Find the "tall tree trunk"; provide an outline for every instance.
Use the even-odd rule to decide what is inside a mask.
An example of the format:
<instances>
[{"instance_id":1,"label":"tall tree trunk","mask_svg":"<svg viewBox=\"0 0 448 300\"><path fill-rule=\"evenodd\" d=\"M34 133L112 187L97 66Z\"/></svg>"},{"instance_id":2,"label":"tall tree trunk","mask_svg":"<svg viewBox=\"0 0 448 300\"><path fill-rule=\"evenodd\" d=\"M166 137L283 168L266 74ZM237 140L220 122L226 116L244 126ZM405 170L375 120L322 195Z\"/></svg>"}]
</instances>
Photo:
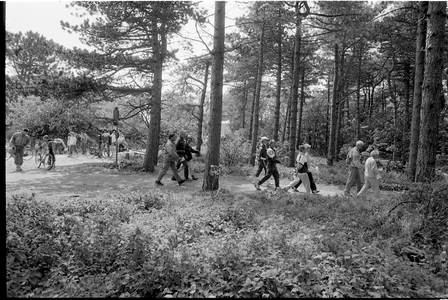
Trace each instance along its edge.
<instances>
[{"instance_id":1,"label":"tall tree trunk","mask_svg":"<svg viewBox=\"0 0 448 300\"><path fill-rule=\"evenodd\" d=\"M281 90L282 68L282 38L283 28L281 22L279 22L278 27L278 37L277 63L276 94L276 98L274 114L274 125L273 140L278 141L279 126L280 116L280 106ZM279 17L281 17L281 9L279 9Z\"/></svg>"},{"instance_id":2,"label":"tall tree trunk","mask_svg":"<svg viewBox=\"0 0 448 300\"><path fill-rule=\"evenodd\" d=\"M222 107L223 74L224 56L225 24L225 1L215 1L215 8L214 33L214 44L212 56L213 58L211 84L210 118L209 122L208 149L205 164L204 179L202 188L204 191L217 190L219 187L219 174L217 174L216 169L219 165L221 137Z\"/></svg>"},{"instance_id":3,"label":"tall tree trunk","mask_svg":"<svg viewBox=\"0 0 448 300\"><path fill-rule=\"evenodd\" d=\"M301 18L298 16L296 16L296 29L295 33L294 56L294 60L293 79L291 95L291 108L290 129L290 133L289 166L294 168L295 160L295 151L296 137L297 115L298 93L298 89L300 77L300 71L299 67L300 63L301 34ZM296 12L298 12L298 2L296 2Z\"/></svg>"},{"instance_id":4,"label":"tall tree trunk","mask_svg":"<svg viewBox=\"0 0 448 300\"><path fill-rule=\"evenodd\" d=\"M408 176L410 180L414 181L415 179L416 167L420 129L420 118L422 99L422 87L424 75L425 54L426 32L426 15L428 8L429 1L419 1L419 11L415 58L414 84L412 117L411 126L411 134L409 159L408 170Z\"/></svg>"},{"instance_id":5,"label":"tall tree trunk","mask_svg":"<svg viewBox=\"0 0 448 300\"><path fill-rule=\"evenodd\" d=\"M206 92L208 83L209 70L210 66L210 60L206 60L205 65L205 72L204 76L203 85L200 101L199 108L198 125L197 132L197 142L196 149L200 152L203 141L202 138L203 123L204 117L204 105L206 96ZM197 156L201 155L197 152Z\"/></svg>"},{"instance_id":6,"label":"tall tree trunk","mask_svg":"<svg viewBox=\"0 0 448 300\"><path fill-rule=\"evenodd\" d=\"M435 175L436 159L436 152L439 140L439 120L444 102L444 97L442 91L443 51L443 46L446 18L446 12L447 2L443 1L429 2L428 9L428 13L426 41L425 66L422 96L422 108L421 121L416 174L416 181L420 182L431 181Z\"/></svg>"},{"instance_id":7,"label":"tall tree trunk","mask_svg":"<svg viewBox=\"0 0 448 300\"><path fill-rule=\"evenodd\" d=\"M246 128L245 127L246 119L246 109L248 98L248 92L247 81L245 78L243 85L243 102L240 109L241 109L242 119L242 129Z\"/></svg>"},{"instance_id":8,"label":"tall tree trunk","mask_svg":"<svg viewBox=\"0 0 448 300\"><path fill-rule=\"evenodd\" d=\"M260 45L260 50L258 64L257 82L256 87L256 92L254 106L254 122L252 139L251 152L250 163L253 167L255 164L256 152L257 146L259 122L259 106L261 89L263 72L264 50L264 38L265 32L264 11L263 13L263 22L261 30Z\"/></svg>"},{"instance_id":9,"label":"tall tree trunk","mask_svg":"<svg viewBox=\"0 0 448 300\"><path fill-rule=\"evenodd\" d=\"M331 166L335 157L334 149L335 149L336 126L337 124L337 114L338 92L338 83L339 79L338 72L339 74L338 53L338 44L335 44L335 48L334 68L333 91L330 114L330 131L328 147L327 160L327 164Z\"/></svg>"},{"instance_id":10,"label":"tall tree trunk","mask_svg":"<svg viewBox=\"0 0 448 300\"><path fill-rule=\"evenodd\" d=\"M159 139L161 119L161 114L162 82L163 64L166 54L166 45L165 24L161 24L159 30L157 20L153 20L152 25L152 44L155 64L154 65L154 76L152 90L152 94L150 114L150 120L144 161L143 166L148 172L154 172L154 167L157 163L159 146Z\"/></svg>"}]
</instances>

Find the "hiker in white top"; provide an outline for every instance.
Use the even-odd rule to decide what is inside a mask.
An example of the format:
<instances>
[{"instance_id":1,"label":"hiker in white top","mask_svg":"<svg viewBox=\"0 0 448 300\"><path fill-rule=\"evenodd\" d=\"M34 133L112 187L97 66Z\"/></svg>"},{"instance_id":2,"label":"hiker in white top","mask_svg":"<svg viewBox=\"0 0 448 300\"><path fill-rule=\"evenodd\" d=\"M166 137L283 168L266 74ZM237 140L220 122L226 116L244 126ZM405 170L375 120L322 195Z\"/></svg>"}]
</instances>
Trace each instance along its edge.
<instances>
[{"instance_id":1,"label":"hiker in white top","mask_svg":"<svg viewBox=\"0 0 448 300\"><path fill-rule=\"evenodd\" d=\"M309 178L307 172L308 174L308 165L305 145L300 145L298 149L299 153L296 160L296 166L295 179L286 186L283 189L287 191L290 188L294 186L301 180L304 185L307 194L311 193L311 190Z\"/></svg>"},{"instance_id":2,"label":"hiker in white top","mask_svg":"<svg viewBox=\"0 0 448 300\"><path fill-rule=\"evenodd\" d=\"M373 150L370 155L370 157L366 160L365 165L365 170L364 174L365 178L365 182L361 190L358 192L357 197L364 196L370 186L373 189L375 198L378 199L380 195L379 182L378 180L381 176L383 170L377 167L377 160L379 157L379 150Z\"/></svg>"}]
</instances>

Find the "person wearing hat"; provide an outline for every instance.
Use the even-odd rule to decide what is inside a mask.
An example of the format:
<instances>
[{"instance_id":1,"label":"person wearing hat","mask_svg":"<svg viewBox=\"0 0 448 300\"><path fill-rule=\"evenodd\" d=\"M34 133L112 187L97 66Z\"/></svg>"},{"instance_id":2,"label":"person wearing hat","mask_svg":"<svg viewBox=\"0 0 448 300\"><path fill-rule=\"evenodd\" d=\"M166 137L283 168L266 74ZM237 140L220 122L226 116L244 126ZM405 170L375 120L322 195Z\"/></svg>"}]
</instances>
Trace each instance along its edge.
<instances>
[{"instance_id":1,"label":"person wearing hat","mask_svg":"<svg viewBox=\"0 0 448 300\"><path fill-rule=\"evenodd\" d=\"M157 178L155 182L156 185L163 186L161 180L166 173L171 168L174 177L177 181L180 186L186 180L182 180L179 175L176 166L176 162L179 160L183 161L176 151L176 147L174 143L176 139L176 134L172 132L169 136L164 148L164 165L162 169L159 173Z\"/></svg>"},{"instance_id":2,"label":"person wearing hat","mask_svg":"<svg viewBox=\"0 0 448 300\"><path fill-rule=\"evenodd\" d=\"M276 165L281 162L277 159L275 149L274 151L275 140L271 140L269 146L269 147L266 152L267 156L266 162L267 168L267 173L261 180L256 183L254 183L254 185L257 190L261 190L260 187L267 180L272 177L270 176L274 177L275 185L275 190L279 190L279 173Z\"/></svg>"},{"instance_id":3,"label":"person wearing hat","mask_svg":"<svg viewBox=\"0 0 448 300\"><path fill-rule=\"evenodd\" d=\"M23 158L24 152L25 147L31 142L31 140L28 134L29 130L25 127L23 130L15 132L12 136L9 143L11 147L14 152L14 162L16 166L16 170L18 171L22 171Z\"/></svg>"},{"instance_id":4,"label":"person wearing hat","mask_svg":"<svg viewBox=\"0 0 448 300\"><path fill-rule=\"evenodd\" d=\"M267 158L267 146L269 139L265 136L260 139L261 146L258 157L258 168L254 176L254 180L253 183L255 184L258 179L259 175L260 175L262 170L264 170L264 174L266 177L267 170L267 166L266 162Z\"/></svg>"},{"instance_id":5,"label":"person wearing hat","mask_svg":"<svg viewBox=\"0 0 448 300\"><path fill-rule=\"evenodd\" d=\"M311 147L312 146L306 143L304 145L305 149L305 153L306 159L308 165L308 169L307 173L310 184L311 191L314 195L315 194L319 193L319 189L318 191L317 188L313 178L312 172L310 171L311 163L312 162L311 157L309 153L309 151ZM301 185L302 181L301 179L300 179L297 184L296 184L292 187L293 191L298 192L298 187Z\"/></svg>"}]
</instances>

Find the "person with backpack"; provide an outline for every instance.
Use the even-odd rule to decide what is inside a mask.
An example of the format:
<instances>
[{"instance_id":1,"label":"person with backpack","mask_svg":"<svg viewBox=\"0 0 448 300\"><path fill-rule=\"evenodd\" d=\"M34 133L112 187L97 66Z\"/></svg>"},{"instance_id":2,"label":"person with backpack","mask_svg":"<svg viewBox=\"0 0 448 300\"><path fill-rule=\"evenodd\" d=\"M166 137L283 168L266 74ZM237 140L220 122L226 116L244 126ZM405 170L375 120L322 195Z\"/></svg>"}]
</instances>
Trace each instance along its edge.
<instances>
[{"instance_id":1,"label":"person with backpack","mask_svg":"<svg viewBox=\"0 0 448 300\"><path fill-rule=\"evenodd\" d=\"M346 185L344 191L344 196L353 196L350 194L350 190L355 184L357 187L357 194L361 190L362 186L361 177L359 172L363 167L361 160L361 150L364 146L364 142L360 140L356 141L356 146L349 150L346 158L346 162L349 167L349 174Z\"/></svg>"},{"instance_id":2,"label":"person with backpack","mask_svg":"<svg viewBox=\"0 0 448 300\"><path fill-rule=\"evenodd\" d=\"M178 170L179 173L183 168L184 170L184 176L185 180L189 181L192 180L197 180L198 178L199 177L195 177L191 164L189 163L192 159L193 158L192 153L199 153L201 152L193 148L189 145L192 141L192 137L188 135L186 139L185 146L185 157L186 167L185 165L180 166ZM190 173L191 178L190 180L189 175Z\"/></svg>"}]
</instances>

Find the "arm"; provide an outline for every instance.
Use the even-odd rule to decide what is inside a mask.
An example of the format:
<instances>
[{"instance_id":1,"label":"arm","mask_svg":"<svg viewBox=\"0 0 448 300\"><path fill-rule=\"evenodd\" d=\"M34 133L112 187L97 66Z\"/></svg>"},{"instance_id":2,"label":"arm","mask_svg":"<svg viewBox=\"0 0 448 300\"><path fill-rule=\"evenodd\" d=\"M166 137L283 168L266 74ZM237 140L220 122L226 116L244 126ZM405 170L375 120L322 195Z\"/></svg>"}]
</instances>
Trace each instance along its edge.
<instances>
[{"instance_id":1,"label":"arm","mask_svg":"<svg viewBox=\"0 0 448 300\"><path fill-rule=\"evenodd\" d=\"M9 143L11 147L15 147L15 137L17 136L16 133L14 133L11 138L9 142Z\"/></svg>"},{"instance_id":2,"label":"arm","mask_svg":"<svg viewBox=\"0 0 448 300\"><path fill-rule=\"evenodd\" d=\"M180 159L180 158L172 144L168 144L168 142L165 148L168 153L173 157L176 159Z\"/></svg>"}]
</instances>

